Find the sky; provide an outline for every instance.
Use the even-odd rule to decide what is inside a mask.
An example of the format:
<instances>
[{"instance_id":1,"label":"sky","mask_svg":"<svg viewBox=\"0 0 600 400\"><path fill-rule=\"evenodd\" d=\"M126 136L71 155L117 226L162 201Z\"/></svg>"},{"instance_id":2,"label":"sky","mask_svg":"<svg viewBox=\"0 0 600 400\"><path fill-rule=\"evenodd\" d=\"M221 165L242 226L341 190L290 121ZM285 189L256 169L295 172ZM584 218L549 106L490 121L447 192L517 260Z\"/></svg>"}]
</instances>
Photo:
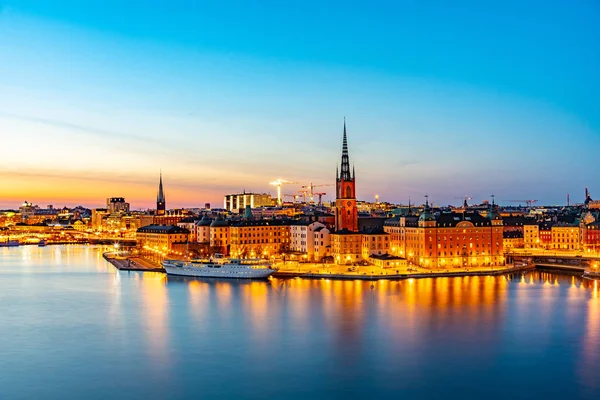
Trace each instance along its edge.
<instances>
[{"instance_id":1,"label":"sky","mask_svg":"<svg viewBox=\"0 0 600 400\"><path fill-rule=\"evenodd\" d=\"M108 197L125 197L134 209L154 208L159 174L163 174L168 208L223 205L223 195L245 191L277 193L268 183L278 178L309 184L333 184L340 159L343 122L346 118L351 163L356 167L358 200L405 203L423 203L425 193L435 205L460 204L466 195L478 203L494 194L497 201L536 199L541 204L565 204L568 192L572 202L582 202L585 186L600 199L600 170L597 157L600 146L600 33L598 1L506 1L496 4L478 1L216 1L69 1L1 0L0 9L0 207L16 207L25 200L41 205L102 207ZM325 186L325 201L334 199L334 188ZM283 193L295 193L301 186L284 185Z\"/></svg>"}]
</instances>

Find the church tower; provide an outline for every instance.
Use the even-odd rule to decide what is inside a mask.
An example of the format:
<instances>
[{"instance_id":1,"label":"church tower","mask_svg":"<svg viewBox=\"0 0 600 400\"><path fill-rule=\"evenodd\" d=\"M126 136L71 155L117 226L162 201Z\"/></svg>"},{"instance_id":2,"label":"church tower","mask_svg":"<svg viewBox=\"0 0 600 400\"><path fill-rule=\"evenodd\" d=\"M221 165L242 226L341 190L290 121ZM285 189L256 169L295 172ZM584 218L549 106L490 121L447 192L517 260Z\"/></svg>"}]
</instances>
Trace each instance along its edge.
<instances>
[{"instance_id":1,"label":"church tower","mask_svg":"<svg viewBox=\"0 0 600 400\"><path fill-rule=\"evenodd\" d=\"M161 216L165 215L166 209L166 203L163 188L162 176L162 172L161 171L160 176L159 185L157 197L157 209L156 214L157 216Z\"/></svg>"},{"instance_id":2,"label":"church tower","mask_svg":"<svg viewBox=\"0 0 600 400\"><path fill-rule=\"evenodd\" d=\"M358 213L356 201L355 186L355 176L354 167L351 175L350 167L346 129L346 123L344 118L343 141L341 163L341 172L336 170L336 191L335 224L336 232L345 229L352 232L358 232Z\"/></svg>"}]
</instances>

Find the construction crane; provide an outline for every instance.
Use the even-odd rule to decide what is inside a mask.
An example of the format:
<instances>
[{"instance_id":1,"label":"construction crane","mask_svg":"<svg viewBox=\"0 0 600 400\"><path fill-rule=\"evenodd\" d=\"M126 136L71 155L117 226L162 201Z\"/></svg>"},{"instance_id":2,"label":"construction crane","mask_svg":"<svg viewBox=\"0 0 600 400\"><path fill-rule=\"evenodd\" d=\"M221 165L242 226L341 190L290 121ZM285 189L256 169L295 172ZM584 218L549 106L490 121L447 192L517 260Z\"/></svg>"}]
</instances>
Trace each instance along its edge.
<instances>
[{"instance_id":1,"label":"construction crane","mask_svg":"<svg viewBox=\"0 0 600 400\"><path fill-rule=\"evenodd\" d=\"M318 205L321 206L322 204L322 196L326 195L328 193L320 192L316 192L313 194L318 196Z\"/></svg>"},{"instance_id":2,"label":"construction crane","mask_svg":"<svg viewBox=\"0 0 600 400\"><path fill-rule=\"evenodd\" d=\"M298 192L297 190L297 195L303 197L303 202L306 203L306 197L308 193L309 195L309 191L305 190L299 190Z\"/></svg>"},{"instance_id":3,"label":"construction crane","mask_svg":"<svg viewBox=\"0 0 600 400\"><path fill-rule=\"evenodd\" d=\"M526 207L531 207L534 203L538 202L538 200L504 200L505 202L520 203L520 204L524 203L528 206Z\"/></svg>"},{"instance_id":4,"label":"construction crane","mask_svg":"<svg viewBox=\"0 0 600 400\"><path fill-rule=\"evenodd\" d=\"M297 200L297 198L300 196L297 194L289 194L285 193L281 195L284 197L292 197L293 199L294 204Z\"/></svg>"},{"instance_id":5,"label":"construction crane","mask_svg":"<svg viewBox=\"0 0 600 400\"><path fill-rule=\"evenodd\" d=\"M309 185L303 185L302 188L306 188L309 189L309 193L311 197L315 194L314 192L314 188L320 187L335 186L332 184L325 184L313 185L311 181Z\"/></svg>"},{"instance_id":6,"label":"construction crane","mask_svg":"<svg viewBox=\"0 0 600 400\"><path fill-rule=\"evenodd\" d=\"M282 204L281 187L282 185L293 184L302 184L299 182L293 182L281 179L277 179L277 180L270 182L269 184L277 187L277 204L280 205Z\"/></svg>"}]
</instances>

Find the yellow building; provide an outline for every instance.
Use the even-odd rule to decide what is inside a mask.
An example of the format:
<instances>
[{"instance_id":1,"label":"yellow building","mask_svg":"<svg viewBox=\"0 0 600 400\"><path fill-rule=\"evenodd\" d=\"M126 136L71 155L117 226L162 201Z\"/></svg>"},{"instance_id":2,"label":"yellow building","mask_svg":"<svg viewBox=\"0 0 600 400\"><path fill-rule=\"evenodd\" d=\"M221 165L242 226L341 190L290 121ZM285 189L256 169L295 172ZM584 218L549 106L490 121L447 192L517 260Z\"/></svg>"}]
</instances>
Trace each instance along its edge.
<instances>
[{"instance_id":1,"label":"yellow building","mask_svg":"<svg viewBox=\"0 0 600 400\"><path fill-rule=\"evenodd\" d=\"M372 231L364 232L362 236L362 259L367 260L373 255L382 255L390 253L390 235L382 230L376 230Z\"/></svg>"},{"instance_id":2,"label":"yellow building","mask_svg":"<svg viewBox=\"0 0 600 400\"><path fill-rule=\"evenodd\" d=\"M210 225L210 249L211 253L221 253L225 255L229 255L230 237L230 229L229 222L225 220L220 214Z\"/></svg>"},{"instance_id":3,"label":"yellow building","mask_svg":"<svg viewBox=\"0 0 600 400\"><path fill-rule=\"evenodd\" d=\"M337 264L350 264L361 261L362 257L362 234L357 232L353 232L346 230L340 230L331 235L331 244L332 254L334 257L334 262Z\"/></svg>"},{"instance_id":4,"label":"yellow building","mask_svg":"<svg viewBox=\"0 0 600 400\"><path fill-rule=\"evenodd\" d=\"M580 233L580 227L575 224L556 224L552 226L551 231L552 238L551 247L552 249L567 250L579 250L581 246Z\"/></svg>"},{"instance_id":5,"label":"yellow building","mask_svg":"<svg viewBox=\"0 0 600 400\"><path fill-rule=\"evenodd\" d=\"M189 231L179 227L171 225L149 225L144 227L139 228L136 233L136 238L138 242L138 245L144 249L149 250L167 255L173 251L175 245L180 244L186 244L189 236Z\"/></svg>"},{"instance_id":6,"label":"yellow building","mask_svg":"<svg viewBox=\"0 0 600 400\"><path fill-rule=\"evenodd\" d=\"M503 237L503 246L505 251L516 248L524 248L524 233L517 231L510 231L508 232L504 232Z\"/></svg>"},{"instance_id":7,"label":"yellow building","mask_svg":"<svg viewBox=\"0 0 600 400\"><path fill-rule=\"evenodd\" d=\"M539 229L539 224L527 224L523 226L523 236L524 248L529 249L541 248L540 242Z\"/></svg>"},{"instance_id":8,"label":"yellow building","mask_svg":"<svg viewBox=\"0 0 600 400\"><path fill-rule=\"evenodd\" d=\"M280 220L246 220L232 223L230 227L230 254L234 257L248 257L252 258L259 257L267 258L273 256L281 254L282 251L288 249L290 244L290 229L289 225Z\"/></svg>"},{"instance_id":9,"label":"yellow building","mask_svg":"<svg viewBox=\"0 0 600 400\"><path fill-rule=\"evenodd\" d=\"M496 212L490 211L486 218L476 212L455 213L451 212L436 215L432 213L427 202L425 208L418 218L411 215L393 218L385 222L384 230L390 234L391 254L406 258L410 264L418 265L426 268L471 267L504 265L502 219Z\"/></svg>"}]
</instances>

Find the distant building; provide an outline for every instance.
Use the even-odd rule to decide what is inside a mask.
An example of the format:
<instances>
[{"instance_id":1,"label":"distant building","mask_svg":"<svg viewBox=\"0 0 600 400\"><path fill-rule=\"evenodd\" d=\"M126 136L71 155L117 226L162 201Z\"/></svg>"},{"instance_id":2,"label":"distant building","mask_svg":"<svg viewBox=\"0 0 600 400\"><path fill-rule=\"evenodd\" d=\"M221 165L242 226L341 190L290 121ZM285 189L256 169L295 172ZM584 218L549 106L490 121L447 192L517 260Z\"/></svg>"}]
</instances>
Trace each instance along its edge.
<instances>
[{"instance_id":1,"label":"distant building","mask_svg":"<svg viewBox=\"0 0 600 400\"><path fill-rule=\"evenodd\" d=\"M24 201L24 202L19 208L19 213L21 214L21 218L23 222L25 222L36 214L35 213L37 206L34 206L30 203L26 201Z\"/></svg>"},{"instance_id":2,"label":"distant building","mask_svg":"<svg viewBox=\"0 0 600 400\"><path fill-rule=\"evenodd\" d=\"M270 194L246 193L245 192L240 194L230 194L224 196L224 208L228 211L237 213L249 206L252 208L263 207L270 207L275 205L275 202Z\"/></svg>"},{"instance_id":3,"label":"distant building","mask_svg":"<svg viewBox=\"0 0 600 400\"><path fill-rule=\"evenodd\" d=\"M110 198L107 198L107 204L106 208L110 214L121 213L127 213L130 211L130 207L129 203L127 203L123 197L114 197Z\"/></svg>"}]
</instances>

